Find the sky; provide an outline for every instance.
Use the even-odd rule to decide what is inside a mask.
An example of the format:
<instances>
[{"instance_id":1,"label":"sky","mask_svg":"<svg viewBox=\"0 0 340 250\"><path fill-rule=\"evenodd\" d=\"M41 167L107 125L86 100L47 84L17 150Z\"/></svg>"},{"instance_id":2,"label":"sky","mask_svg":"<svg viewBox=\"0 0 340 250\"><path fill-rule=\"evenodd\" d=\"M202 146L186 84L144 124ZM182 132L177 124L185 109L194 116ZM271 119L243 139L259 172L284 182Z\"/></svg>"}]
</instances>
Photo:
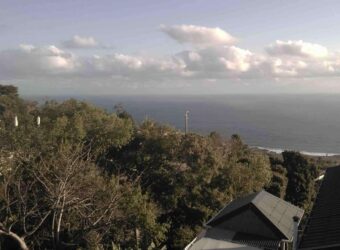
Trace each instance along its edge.
<instances>
[{"instance_id":1,"label":"sky","mask_svg":"<svg viewBox=\"0 0 340 250\"><path fill-rule=\"evenodd\" d=\"M40 0L0 0L0 84L12 84L18 86L23 95L113 95L220 94L237 93L256 94L287 93L340 93L340 1L334 0L313 1L231 0L169 0L165 1L153 0L126 0L122 1L102 0L60 0L56 1Z\"/></svg>"}]
</instances>

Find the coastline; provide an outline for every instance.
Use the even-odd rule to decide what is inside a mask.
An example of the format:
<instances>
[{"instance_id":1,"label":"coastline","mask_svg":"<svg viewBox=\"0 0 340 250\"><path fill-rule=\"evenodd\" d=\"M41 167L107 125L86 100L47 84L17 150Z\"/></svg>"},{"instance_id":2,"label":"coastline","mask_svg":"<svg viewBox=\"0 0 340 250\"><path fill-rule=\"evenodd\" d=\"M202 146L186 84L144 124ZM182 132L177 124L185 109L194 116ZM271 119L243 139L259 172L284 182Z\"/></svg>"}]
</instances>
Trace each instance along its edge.
<instances>
[{"instance_id":1,"label":"coastline","mask_svg":"<svg viewBox=\"0 0 340 250\"><path fill-rule=\"evenodd\" d=\"M321 157L325 157L340 156L340 153L316 152L312 152L301 150L302 151L297 151L304 155L311 156ZM290 149L273 148L269 148L260 146L249 146L252 148L262 150L273 153L280 154L285 151L288 150L292 150ZM294 150L292 151L296 151L298 150Z\"/></svg>"}]
</instances>

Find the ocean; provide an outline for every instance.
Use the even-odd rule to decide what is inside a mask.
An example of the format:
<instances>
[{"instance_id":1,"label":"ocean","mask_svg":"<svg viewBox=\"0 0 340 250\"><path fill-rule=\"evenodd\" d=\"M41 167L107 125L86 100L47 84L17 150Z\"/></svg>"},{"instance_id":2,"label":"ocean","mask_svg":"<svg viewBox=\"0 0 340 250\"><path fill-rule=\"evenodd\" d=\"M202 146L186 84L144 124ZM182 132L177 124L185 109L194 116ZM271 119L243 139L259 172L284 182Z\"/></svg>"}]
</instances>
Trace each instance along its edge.
<instances>
[{"instance_id":1,"label":"ocean","mask_svg":"<svg viewBox=\"0 0 340 250\"><path fill-rule=\"evenodd\" d=\"M340 95L217 95L213 96L86 96L71 96L78 99L89 101L112 112L115 105L120 104L133 116L136 121L140 122L147 118L170 125L182 130L184 129L184 113L189 110L189 131L205 134L215 131L227 137L237 133L249 146L267 148L274 151L287 150L305 151L310 154L318 155L331 154L340 154ZM59 100L64 99L68 97L50 97Z\"/></svg>"}]
</instances>

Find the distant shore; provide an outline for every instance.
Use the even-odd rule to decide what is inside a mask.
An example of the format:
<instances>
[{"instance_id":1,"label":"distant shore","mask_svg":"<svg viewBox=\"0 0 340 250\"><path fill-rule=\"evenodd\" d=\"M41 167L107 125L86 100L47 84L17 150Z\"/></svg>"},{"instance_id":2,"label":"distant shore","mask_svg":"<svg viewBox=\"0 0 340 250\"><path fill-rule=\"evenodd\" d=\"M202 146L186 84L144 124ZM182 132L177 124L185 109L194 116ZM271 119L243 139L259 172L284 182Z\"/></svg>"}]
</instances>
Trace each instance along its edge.
<instances>
[{"instance_id":1,"label":"distant shore","mask_svg":"<svg viewBox=\"0 0 340 250\"><path fill-rule=\"evenodd\" d=\"M304 150L298 152L302 153L301 154L309 156L324 157L340 156L340 153L334 153L316 152L302 151ZM292 149L286 149L274 148L270 148L258 146L251 146L251 148L255 148L261 150L273 153L280 154L286 150L290 150ZM294 151L296 151L297 150L292 150Z\"/></svg>"}]
</instances>

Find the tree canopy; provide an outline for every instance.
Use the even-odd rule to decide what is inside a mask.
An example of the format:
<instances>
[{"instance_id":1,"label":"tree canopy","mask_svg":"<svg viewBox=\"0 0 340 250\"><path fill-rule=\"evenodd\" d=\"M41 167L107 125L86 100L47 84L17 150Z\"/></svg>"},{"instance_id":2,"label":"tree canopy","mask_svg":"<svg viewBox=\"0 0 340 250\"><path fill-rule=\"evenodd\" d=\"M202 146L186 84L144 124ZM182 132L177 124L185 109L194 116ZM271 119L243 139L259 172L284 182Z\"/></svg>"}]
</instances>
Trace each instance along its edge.
<instances>
[{"instance_id":1,"label":"tree canopy","mask_svg":"<svg viewBox=\"0 0 340 250\"><path fill-rule=\"evenodd\" d=\"M202 228L203 223L228 202L243 195L266 188L273 193L303 207L310 199L312 180L316 172L300 155L290 152L283 153L283 162L275 162L262 152L250 149L237 134L226 140L214 132L206 136L193 133L186 134L172 127L150 120L146 120L139 124L119 105L116 109L116 113L109 113L88 103L72 99L61 102L50 100L41 105L21 99L18 95L15 87L0 85L0 244L23 249L159 249L165 247L169 249L182 249ZM19 126L14 127L14 116L18 116ZM38 115L41 119L41 124L37 124Z\"/></svg>"}]
</instances>

